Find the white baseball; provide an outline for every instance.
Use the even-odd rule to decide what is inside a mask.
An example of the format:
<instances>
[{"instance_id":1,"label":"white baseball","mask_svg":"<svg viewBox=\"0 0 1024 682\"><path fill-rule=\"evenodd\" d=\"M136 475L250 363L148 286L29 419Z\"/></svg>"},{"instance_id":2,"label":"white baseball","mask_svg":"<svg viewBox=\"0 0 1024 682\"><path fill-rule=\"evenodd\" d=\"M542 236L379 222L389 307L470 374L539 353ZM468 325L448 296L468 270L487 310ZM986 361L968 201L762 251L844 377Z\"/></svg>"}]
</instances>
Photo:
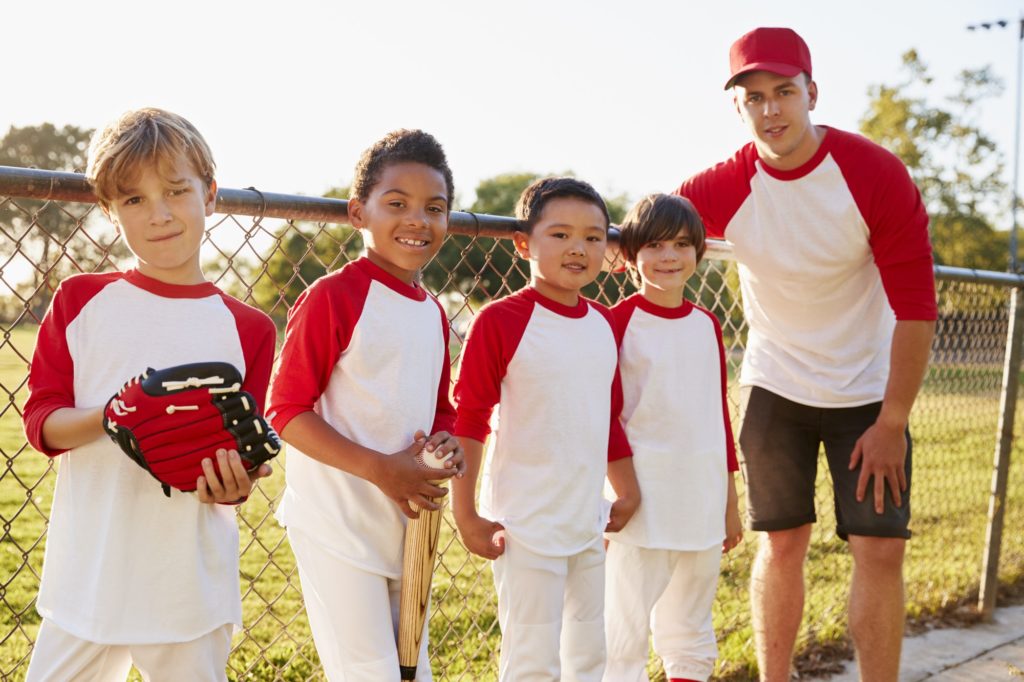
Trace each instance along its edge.
<instances>
[{"instance_id":1,"label":"white baseball","mask_svg":"<svg viewBox=\"0 0 1024 682\"><path fill-rule=\"evenodd\" d=\"M422 465L430 468L439 469L445 469L445 463L453 456L454 451L447 453L443 458L439 459L435 456L436 452L427 452L424 446L416 456L416 460Z\"/></svg>"}]
</instances>

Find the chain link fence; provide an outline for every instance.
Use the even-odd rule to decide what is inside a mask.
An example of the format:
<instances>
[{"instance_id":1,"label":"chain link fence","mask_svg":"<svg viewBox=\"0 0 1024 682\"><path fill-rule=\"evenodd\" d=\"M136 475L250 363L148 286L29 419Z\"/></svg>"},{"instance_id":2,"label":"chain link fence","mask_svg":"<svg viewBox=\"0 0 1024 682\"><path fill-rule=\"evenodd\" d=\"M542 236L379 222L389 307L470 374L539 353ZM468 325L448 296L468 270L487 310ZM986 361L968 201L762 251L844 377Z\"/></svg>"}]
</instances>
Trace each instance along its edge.
<instances>
[{"instance_id":1,"label":"chain link fence","mask_svg":"<svg viewBox=\"0 0 1024 682\"><path fill-rule=\"evenodd\" d=\"M912 628L948 618L973 619L983 574L991 573L985 590L1024 584L1024 468L1005 468L1005 500L991 506L1000 526L1011 529L993 544L988 513L998 477L993 478L993 450L1004 440L1004 458L1023 454L1012 438L999 441L1001 403L1013 416L1018 363L1004 373L1015 294L1023 282L1014 276L939 268L939 322L930 371L914 412L914 515L906 565L908 611ZM129 267L129 254L98 209L81 175L0 168L0 519L0 678L22 680L40 620L33 607L39 583L56 465L27 445L20 422L36 331L56 284L69 274ZM361 247L357 231L347 227L344 201L224 189L201 254L207 276L225 290L271 314L281 331L289 308L308 283L356 257ZM305 616L294 560L283 531L272 517L284 483L281 464L239 510L244 629L236 636L227 674L234 680L323 680ZM446 514L430 612L431 658L437 680L495 680L500 639L492 580L486 562L465 552ZM447 241L423 274L424 284L439 295L451 322L453 371L469 320L484 302L520 288L528 279L528 267L515 256L509 240L512 219L455 212ZM825 465L819 467L818 515L807 565L807 611L798 643L799 667L806 672L826 672L851 651L846 635L846 594L852 561L837 535ZM751 679L755 671L747 587L757 536L748 532L744 542L724 559L714 618L721 648L715 679ZM688 293L722 321L731 378L741 361L745 336L736 269L724 244L713 244ZM584 293L610 305L634 290L624 276L605 273ZM652 658L652 679L665 679ZM733 408L739 393L734 381L730 386Z\"/></svg>"}]
</instances>

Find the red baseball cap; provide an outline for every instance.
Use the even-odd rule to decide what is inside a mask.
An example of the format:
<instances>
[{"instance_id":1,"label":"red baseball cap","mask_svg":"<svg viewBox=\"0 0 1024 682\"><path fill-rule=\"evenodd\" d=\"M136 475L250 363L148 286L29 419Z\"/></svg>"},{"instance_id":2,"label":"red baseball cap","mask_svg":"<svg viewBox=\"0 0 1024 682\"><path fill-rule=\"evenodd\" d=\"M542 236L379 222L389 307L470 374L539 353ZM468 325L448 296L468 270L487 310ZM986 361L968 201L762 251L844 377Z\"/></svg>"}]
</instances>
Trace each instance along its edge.
<instances>
[{"instance_id":1,"label":"red baseball cap","mask_svg":"<svg viewBox=\"0 0 1024 682\"><path fill-rule=\"evenodd\" d=\"M791 78L804 71L811 76L811 59L809 50L803 39L794 31L788 28L769 28L761 27L746 33L733 43L730 49L730 69L731 75L725 86L726 91L732 87L739 76L754 71L767 71Z\"/></svg>"}]
</instances>

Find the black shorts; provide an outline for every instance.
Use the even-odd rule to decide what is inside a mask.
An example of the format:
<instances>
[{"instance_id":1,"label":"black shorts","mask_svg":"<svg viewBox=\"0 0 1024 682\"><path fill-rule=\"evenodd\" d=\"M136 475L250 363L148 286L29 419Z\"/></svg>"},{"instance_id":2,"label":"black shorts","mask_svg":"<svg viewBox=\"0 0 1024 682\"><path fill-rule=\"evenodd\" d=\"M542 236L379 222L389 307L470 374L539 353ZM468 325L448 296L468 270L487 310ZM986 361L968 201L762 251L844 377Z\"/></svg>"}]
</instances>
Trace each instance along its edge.
<instances>
[{"instance_id":1,"label":"black shorts","mask_svg":"<svg viewBox=\"0 0 1024 682\"><path fill-rule=\"evenodd\" d=\"M796 403L760 387L743 387L742 400L744 405L740 441L750 529L760 531L786 530L815 522L815 484L820 444L824 445L833 484L837 533L845 541L849 535L909 538L911 463L911 440L908 428L905 466L907 489L901 496L901 507L894 506L887 486L884 513L878 515L874 509L873 481L869 481L868 491L863 502L856 501L856 490L860 469L849 470L850 458L856 441L876 421L882 403L846 408L817 408Z\"/></svg>"}]
</instances>

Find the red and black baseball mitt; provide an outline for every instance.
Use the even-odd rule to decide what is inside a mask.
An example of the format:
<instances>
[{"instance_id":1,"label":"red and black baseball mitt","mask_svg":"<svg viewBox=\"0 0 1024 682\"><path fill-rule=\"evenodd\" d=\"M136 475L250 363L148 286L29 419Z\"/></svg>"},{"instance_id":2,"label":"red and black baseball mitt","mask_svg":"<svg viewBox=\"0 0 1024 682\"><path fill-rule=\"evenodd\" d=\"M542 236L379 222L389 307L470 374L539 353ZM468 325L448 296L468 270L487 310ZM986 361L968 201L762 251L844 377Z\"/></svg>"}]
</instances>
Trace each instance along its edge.
<instances>
[{"instance_id":1,"label":"red and black baseball mitt","mask_svg":"<svg viewBox=\"0 0 1024 682\"><path fill-rule=\"evenodd\" d=\"M113 441L134 461L149 472L162 484L168 496L170 487L186 492L195 491L197 478L203 474L201 461L209 457L217 468L215 453L219 448L237 450L247 470L251 470L280 453L281 443L276 433L256 411L256 402L250 394L241 390L242 377L232 364L220 362L208 362L175 366L157 371L150 368L141 375L131 379L107 403L104 414L104 428Z\"/></svg>"}]
</instances>

